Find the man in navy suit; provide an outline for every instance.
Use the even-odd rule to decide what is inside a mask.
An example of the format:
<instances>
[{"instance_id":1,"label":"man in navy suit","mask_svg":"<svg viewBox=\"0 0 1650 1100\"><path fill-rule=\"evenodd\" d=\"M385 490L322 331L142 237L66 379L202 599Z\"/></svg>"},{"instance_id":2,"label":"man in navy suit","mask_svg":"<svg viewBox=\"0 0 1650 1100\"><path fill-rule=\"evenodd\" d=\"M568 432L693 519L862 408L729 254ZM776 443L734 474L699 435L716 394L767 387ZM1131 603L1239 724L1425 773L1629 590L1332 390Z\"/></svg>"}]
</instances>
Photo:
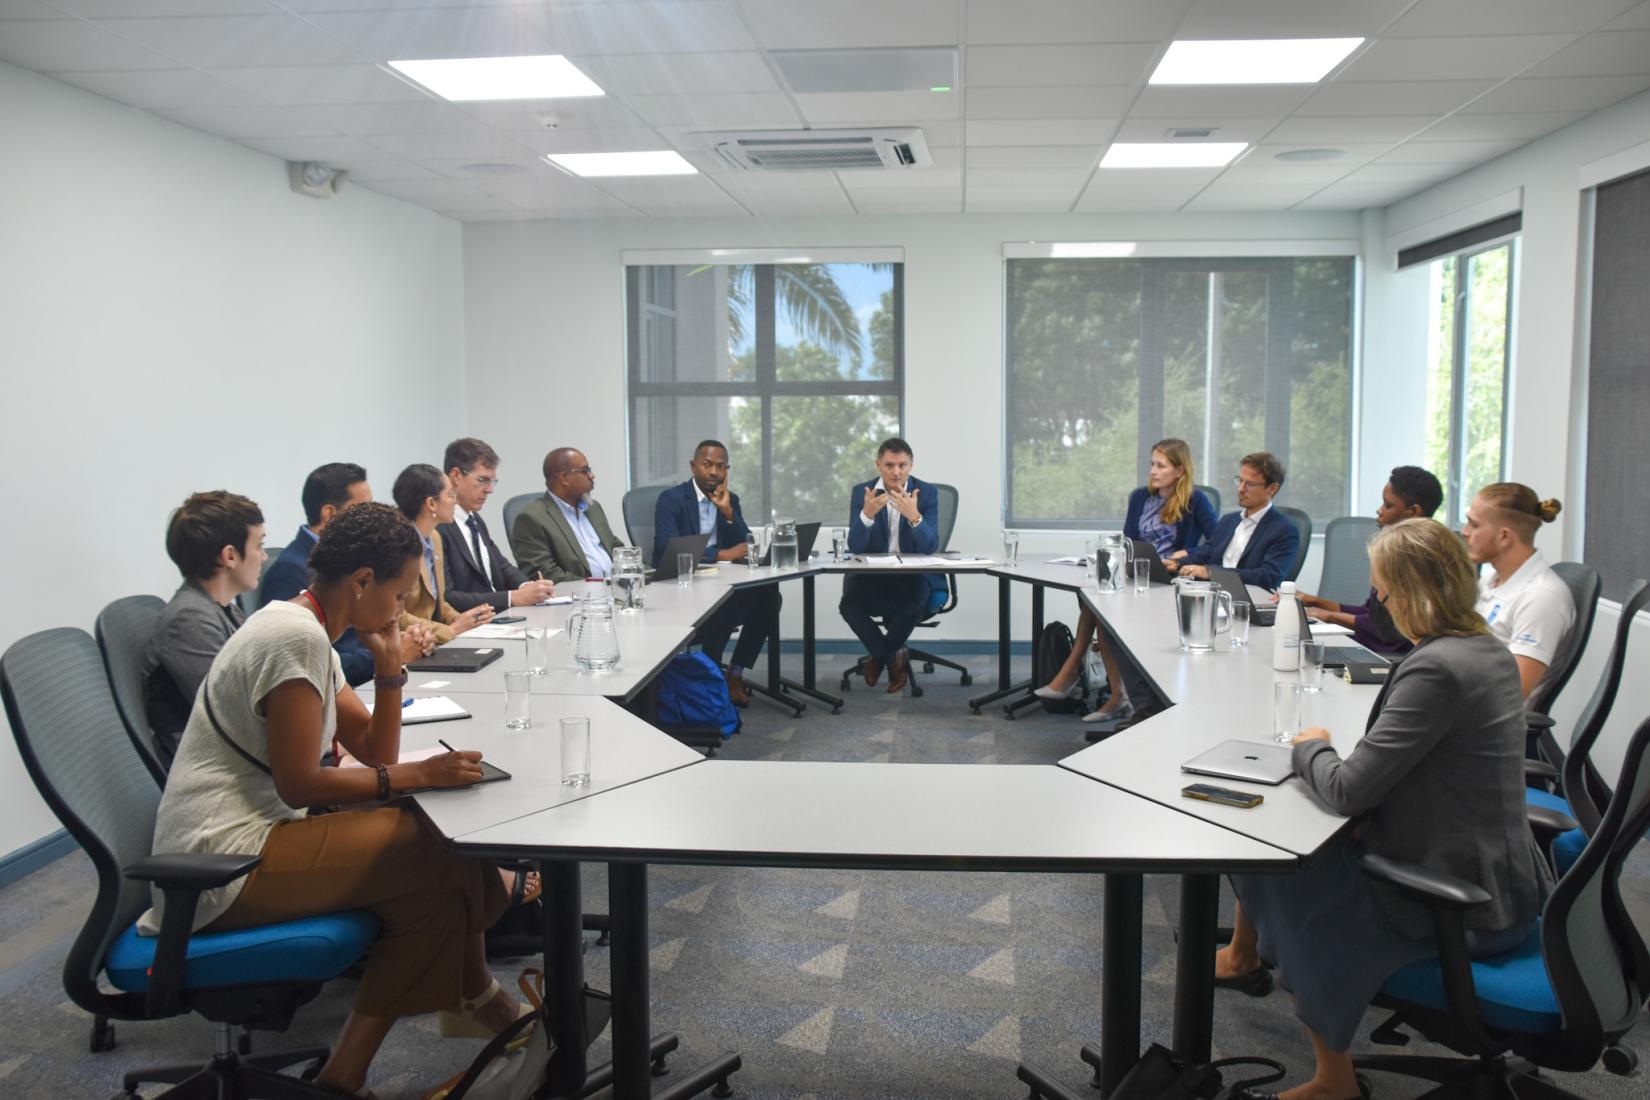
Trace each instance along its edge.
<instances>
[{"instance_id":1,"label":"man in navy suit","mask_svg":"<svg viewBox=\"0 0 1650 1100\"><path fill-rule=\"evenodd\" d=\"M1299 550L1300 533L1292 521L1277 512L1272 504L1285 479L1285 465L1269 452L1255 452L1240 459L1240 472L1235 480L1240 508L1218 520L1212 539L1177 562L1164 563L1172 570L1177 567L1181 576L1207 579L1209 564L1215 563L1236 571L1245 584L1276 591L1293 563Z\"/></svg>"},{"instance_id":2,"label":"man in navy suit","mask_svg":"<svg viewBox=\"0 0 1650 1100\"><path fill-rule=\"evenodd\" d=\"M533 606L554 595L551 581L527 578L496 546L480 513L498 483L499 458L495 450L482 440L466 437L448 444L442 464L451 480L457 500L453 522L437 526L445 545L445 600L461 612L485 602L501 613L511 606Z\"/></svg>"},{"instance_id":3,"label":"man in navy suit","mask_svg":"<svg viewBox=\"0 0 1650 1100\"><path fill-rule=\"evenodd\" d=\"M312 471L303 485L302 502L307 522L264 573L259 590L259 607L295 596L309 584L308 560L321 532L335 515L355 504L373 500L365 469L355 463L329 463ZM334 643L346 680L354 687L375 678L374 659L351 627ZM403 662L415 660L434 649L434 638L422 623L401 632Z\"/></svg>"},{"instance_id":4,"label":"man in navy suit","mask_svg":"<svg viewBox=\"0 0 1650 1100\"><path fill-rule=\"evenodd\" d=\"M938 550L938 496L932 486L911 476L914 455L908 443L897 437L886 440L878 448L876 463L880 477L853 488L849 525L849 549L852 554L935 554ZM890 672L889 693L899 693L908 681L907 640L917 625L944 599L946 589L943 574L848 574L845 578L839 611L866 649L869 658L864 667L865 684L874 687L885 667ZM873 621L873 615L883 618L881 629Z\"/></svg>"},{"instance_id":5,"label":"man in navy suit","mask_svg":"<svg viewBox=\"0 0 1650 1100\"><path fill-rule=\"evenodd\" d=\"M706 562L735 561L746 557L748 529L737 497L728 487L729 457L725 445L712 438L699 443L690 462L691 479L662 493L656 503L652 560L656 567L670 539L691 534L711 534L702 559ZM780 599L777 585L769 584L735 591L697 631L695 637L704 652L719 663L729 637L736 627L741 631L727 674L730 699L739 707L749 703L749 690L743 679L743 670L753 666L777 619Z\"/></svg>"}]
</instances>

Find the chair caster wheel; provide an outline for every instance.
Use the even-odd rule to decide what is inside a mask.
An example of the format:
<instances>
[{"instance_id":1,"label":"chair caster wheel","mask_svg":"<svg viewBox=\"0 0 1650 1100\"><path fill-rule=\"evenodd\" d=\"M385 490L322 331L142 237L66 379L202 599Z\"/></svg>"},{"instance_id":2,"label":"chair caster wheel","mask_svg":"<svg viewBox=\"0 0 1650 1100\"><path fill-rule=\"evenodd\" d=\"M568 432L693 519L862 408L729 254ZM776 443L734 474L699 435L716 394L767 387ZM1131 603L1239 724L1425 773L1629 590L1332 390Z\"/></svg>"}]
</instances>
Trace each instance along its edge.
<instances>
[{"instance_id":1,"label":"chair caster wheel","mask_svg":"<svg viewBox=\"0 0 1650 1100\"><path fill-rule=\"evenodd\" d=\"M964 673L961 675L960 684L965 687L971 686L973 682L973 678L969 673Z\"/></svg>"},{"instance_id":2,"label":"chair caster wheel","mask_svg":"<svg viewBox=\"0 0 1650 1100\"><path fill-rule=\"evenodd\" d=\"M935 670L935 667L932 662L925 662L923 666L923 671L927 674L933 674Z\"/></svg>"},{"instance_id":3,"label":"chair caster wheel","mask_svg":"<svg viewBox=\"0 0 1650 1100\"><path fill-rule=\"evenodd\" d=\"M665 1076L670 1072L664 1055L661 1055L651 1061L650 1072L652 1076L657 1077Z\"/></svg>"},{"instance_id":4,"label":"chair caster wheel","mask_svg":"<svg viewBox=\"0 0 1650 1100\"><path fill-rule=\"evenodd\" d=\"M316 1059L305 1066L299 1075L300 1079L306 1082L313 1082L325 1064L325 1059Z\"/></svg>"},{"instance_id":5,"label":"chair caster wheel","mask_svg":"<svg viewBox=\"0 0 1650 1100\"><path fill-rule=\"evenodd\" d=\"M114 1024L105 1018L99 1018L94 1021L89 1042L89 1048L92 1053L105 1053L113 1050L116 1044L116 1034Z\"/></svg>"},{"instance_id":6,"label":"chair caster wheel","mask_svg":"<svg viewBox=\"0 0 1650 1100\"><path fill-rule=\"evenodd\" d=\"M1638 1056L1634 1050L1618 1044L1613 1044L1606 1047L1602 1053L1602 1061L1605 1069L1613 1075L1622 1076L1632 1075L1638 1067Z\"/></svg>"},{"instance_id":7,"label":"chair caster wheel","mask_svg":"<svg viewBox=\"0 0 1650 1100\"><path fill-rule=\"evenodd\" d=\"M733 1095L733 1089L727 1080L723 1079L716 1084L711 1091L711 1095L722 1100Z\"/></svg>"},{"instance_id":8,"label":"chair caster wheel","mask_svg":"<svg viewBox=\"0 0 1650 1100\"><path fill-rule=\"evenodd\" d=\"M236 1044L237 1053L243 1056L251 1055L253 1049L253 1043L251 1031L243 1029L237 1037Z\"/></svg>"},{"instance_id":9,"label":"chair caster wheel","mask_svg":"<svg viewBox=\"0 0 1650 1100\"><path fill-rule=\"evenodd\" d=\"M609 931L604 930L600 932L595 941L596 945L604 947L611 945L611 936Z\"/></svg>"},{"instance_id":10,"label":"chair caster wheel","mask_svg":"<svg viewBox=\"0 0 1650 1100\"><path fill-rule=\"evenodd\" d=\"M841 705L837 705L832 709L831 714L834 715L840 715L842 711Z\"/></svg>"},{"instance_id":11,"label":"chair caster wheel","mask_svg":"<svg viewBox=\"0 0 1650 1100\"><path fill-rule=\"evenodd\" d=\"M839 689L843 692L848 692L851 688L850 681L848 676L844 676L840 682Z\"/></svg>"},{"instance_id":12,"label":"chair caster wheel","mask_svg":"<svg viewBox=\"0 0 1650 1100\"><path fill-rule=\"evenodd\" d=\"M911 687L911 698L921 698L923 695L923 690L914 684Z\"/></svg>"}]
</instances>

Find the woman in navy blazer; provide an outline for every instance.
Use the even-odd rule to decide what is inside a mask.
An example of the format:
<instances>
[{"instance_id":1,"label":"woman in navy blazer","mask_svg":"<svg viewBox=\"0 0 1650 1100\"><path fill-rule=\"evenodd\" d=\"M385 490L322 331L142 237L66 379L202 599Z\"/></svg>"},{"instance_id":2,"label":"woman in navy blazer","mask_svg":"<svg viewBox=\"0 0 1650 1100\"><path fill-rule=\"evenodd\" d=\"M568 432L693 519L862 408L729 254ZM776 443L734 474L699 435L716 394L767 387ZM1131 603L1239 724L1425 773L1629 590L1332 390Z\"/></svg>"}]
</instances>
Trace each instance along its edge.
<instances>
[{"instance_id":1,"label":"woman in navy blazer","mask_svg":"<svg viewBox=\"0 0 1650 1100\"><path fill-rule=\"evenodd\" d=\"M1148 483L1129 495L1123 533L1128 537L1150 543L1160 558L1180 558L1211 535L1216 523L1215 509L1206 496L1194 490L1194 468L1189 446L1184 440L1169 437L1153 445ZM1105 635L1097 631L1097 619L1085 608L1081 608L1076 644L1064 665L1047 685L1037 688L1033 694L1046 699L1081 698L1080 671L1084 650L1090 646L1102 656L1111 693L1106 705L1084 716L1084 722L1123 722L1134 714Z\"/></svg>"}]
</instances>

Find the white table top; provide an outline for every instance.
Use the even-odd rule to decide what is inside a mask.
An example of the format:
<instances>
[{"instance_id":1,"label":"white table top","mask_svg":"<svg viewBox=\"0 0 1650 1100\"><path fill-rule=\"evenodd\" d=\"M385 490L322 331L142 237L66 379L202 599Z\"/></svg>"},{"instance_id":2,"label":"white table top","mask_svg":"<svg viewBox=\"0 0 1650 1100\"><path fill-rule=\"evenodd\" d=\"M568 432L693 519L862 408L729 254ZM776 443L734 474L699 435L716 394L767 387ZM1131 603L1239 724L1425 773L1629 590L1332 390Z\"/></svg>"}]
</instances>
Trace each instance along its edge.
<instances>
[{"instance_id":1,"label":"white table top","mask_svg":"<svg viewBox=\"0 0 1650 1100\"><path fill-rule=\"evenodd\" d=\"M922 561L902 561L892 555L867 555L838 562L825 560L818 563L821 570L830 573L987 573L998 566L990 559L976 561L947 559L939 560L935 555L921 556Z\"/></svg>"},{"instance_id":2,"label":"white table top","mask_svg":"<svg viewBox=\"0 0 1650 1100\"><path fill-rule=\"evenodd\" d=\"M550 855L580 860L807 867L1037 870L1070 872L1288 870L1296 861L1280 850L1055 767L735 761L712 760L637 784L458 837L459 850L492 855Z\"/></svg>"}]
</instances>

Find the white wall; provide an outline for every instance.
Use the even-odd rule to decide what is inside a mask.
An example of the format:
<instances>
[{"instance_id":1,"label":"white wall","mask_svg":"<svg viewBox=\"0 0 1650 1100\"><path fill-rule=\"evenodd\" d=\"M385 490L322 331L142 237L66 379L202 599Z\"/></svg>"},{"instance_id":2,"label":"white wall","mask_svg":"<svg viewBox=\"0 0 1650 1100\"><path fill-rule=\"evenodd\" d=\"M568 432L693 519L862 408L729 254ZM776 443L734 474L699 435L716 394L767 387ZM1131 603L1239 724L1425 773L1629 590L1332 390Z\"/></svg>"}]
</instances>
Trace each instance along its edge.
<instances>
[{"instance_id":1,"label":"white wall","mask_svg":"<svg viewBox=\"0 0 1650 1100\"><path fill-rule=\"evenodd\" d=\"M899 246L905 248L905 436L914 445L917 476L965 487L953 548L984 553L1000 550L1003 416L1003 242L1038 240L1358 240L1361 222L1356 214L1175 215L1127 216L933 216L769 219L700 219L472 224L465 225L465 289L473 429L500 450L506 466L503 497L539 488L538 464L553 445L574 444L587 453L597 474L597 496L616 520L627 469L622 250L663 248ZM964 578L961 604L940 629L948 639L995 639L995 581ZM828 579L819 583L821 637L851 637L835 613L838 585ZM1024 551L1081 549L1082 534L1026 537ZM800 599L787 599L787 637L796 637ZM1051 614L1074 622L1075 610L1051 605Z\"/></svg>"},{"instance_id":2,"label":"white wall","mask_svg":"<svg viewBox=\"0 0 1650 1100\"><path fill-rule=\"evenodd\" d=\"M466 425L460 227L446 218L354 187L324 203L289 192L283 162L0 63L0 339L4 418L0 450L14 493L0 567L0 648L32 631L66 624L89 629L107 601L131 593L170 594L179 580L161 545L167 512L195 489L228 488L261 503L273 545L285 544L302 519L298 493L306 472L323 461L349 459L366 465L382 498L399 468L412 461L439 461L442 446ZM0 742L0 857L56 830L57 823L34 793L7 730Z\"/></svg>"}]
</instances>

